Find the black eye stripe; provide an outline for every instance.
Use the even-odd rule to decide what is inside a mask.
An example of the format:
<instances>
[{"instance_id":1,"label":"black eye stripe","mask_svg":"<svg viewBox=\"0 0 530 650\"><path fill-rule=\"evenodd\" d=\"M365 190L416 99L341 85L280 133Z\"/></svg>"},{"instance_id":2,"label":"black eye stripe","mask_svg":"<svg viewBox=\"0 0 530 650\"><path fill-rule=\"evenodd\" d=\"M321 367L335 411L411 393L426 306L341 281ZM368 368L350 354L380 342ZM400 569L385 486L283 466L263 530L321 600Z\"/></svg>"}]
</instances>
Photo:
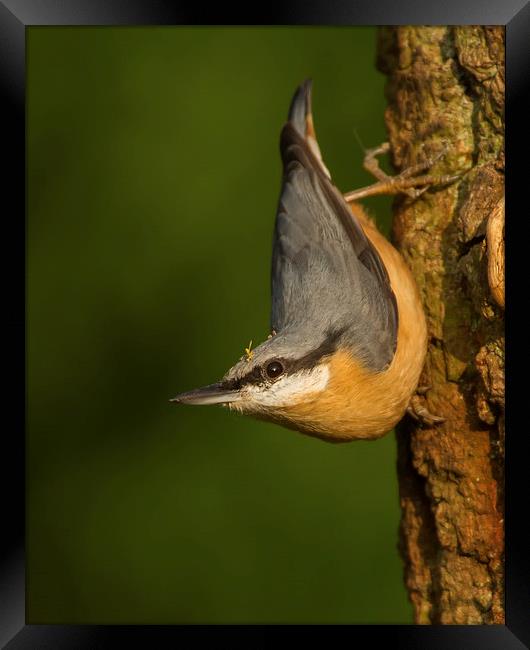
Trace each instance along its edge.
<instances>
[{"instance_id":1,"label":"black eye stripe","mask_svg":"<svg viewBox=\"0 0 530 650\"><path fill-rule=\"evenodd\" d=\"M223 383L223 387L230 390L239 390L242 386L247 385L255 385L264 382L264 378L261 370L261 366L255 366L253 370L247 373L239 378L228 380Z\"/></svg>"},{"instance_id":2,"label":"black eye stripe","mask_svg":"<svg viewBox=\"0 0 530 650\"><path fill-rule=\"evenodd\" d=\"M290 374L303 370L309 370L315 367L325 358L333 354L337 349L340 338L347 328L343 327L333 330L327 330L325 339L316 349L297 359L289 360L287 370ZM282 363L284 359L279 359Z\"/></svg>"},{"instance_id":3,"label":"black eye stripe","mask_svg":"<svg viewBox=\"0 0 530 650\"><path fill-rule=\"evenodd\" d=\"M250 384L251 385L262 384L277 377L269 377L266 370L268 365L274 362L281 364L283 368L282 373L276 376L279 377L288 374L290 375L302 370L309 370L317 365L326 357L331 355L337 349L340 338L346 329L344 326L343 328L327 331L325 339L316 349L297 359L280 357L276 357L256 366L247 373L239 378L228 380L223 383L223 387L230 390L239 390L242 386Z\"/></svg>"},{"instance_id":4,"label":"black eye stripe","mask_svg":"<svg viewBox=\"0 0 530 650\"><path fill-rule=\"evenodd\" d=\"M267 362L264 366L259 365L255 366L252 370L239 378L226 381L223 385L224 388L232 390L238 390L245 385L254 385L263 383L272 378L267 372L266 369L272 362L276 362L282 366L282 372L279 374L284 374L287 363L284 359L280 360L275 359L271 362Z\"/></svg>"}]
</instances>

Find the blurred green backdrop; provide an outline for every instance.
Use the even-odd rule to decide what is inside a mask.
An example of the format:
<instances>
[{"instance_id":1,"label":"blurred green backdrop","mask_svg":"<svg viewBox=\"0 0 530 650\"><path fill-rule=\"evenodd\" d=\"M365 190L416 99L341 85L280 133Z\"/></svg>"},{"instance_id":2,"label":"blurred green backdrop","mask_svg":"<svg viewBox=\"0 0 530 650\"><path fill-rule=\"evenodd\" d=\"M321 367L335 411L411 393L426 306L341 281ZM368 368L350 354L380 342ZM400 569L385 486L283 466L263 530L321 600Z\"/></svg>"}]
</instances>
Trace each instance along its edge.
<instances>
[{"instance_id":1,"label":"blurred green backdrop","mask_svg":"<svg viewBox=\"0 0 530 650\"><path fill-rule=\"evenodd\" d=\"M374 67L376 34L373 28L30 28L28 42L28 226L27 230L28 396L27 460L28 614L29 623L344 622L411 622L396 545L399 516L393 434L375 442L334 445L209 407L175 407L167 402L177 392L216 380L241 354L250 339L259 342L268 334L270 249L274 216L280 185L279 135L294 89L307 75L314 79L314 116L323 155L338 187L346 191L372 182L361 167L362 153L354 131L368 147L384 141L384 79ZM390 203L382 199L369 203L386 233Z\"/></svg>"}]
</instances>

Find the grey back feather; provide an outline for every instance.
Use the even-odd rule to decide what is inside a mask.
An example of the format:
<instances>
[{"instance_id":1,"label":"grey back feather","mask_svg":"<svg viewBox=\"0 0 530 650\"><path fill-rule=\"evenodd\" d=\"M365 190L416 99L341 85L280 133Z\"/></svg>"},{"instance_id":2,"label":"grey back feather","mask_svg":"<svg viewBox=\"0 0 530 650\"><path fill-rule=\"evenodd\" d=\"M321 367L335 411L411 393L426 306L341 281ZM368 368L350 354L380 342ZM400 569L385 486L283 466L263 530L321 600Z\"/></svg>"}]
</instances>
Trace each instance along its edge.
<instances>
[{"instance_id":1,"label":"grey back feather","mask_svg":"<svg viewBox=\"0 0 530 650\"><path fill-rule=\"evenodd\" d=\"M375 371L382 370L390 364L396 348L398 320L397 305L384 264L338 190L330 181L306 137L306 120L311 110L311 84L307 80L296 92L291 105L288 122L283 127L280 144L284 173L275 226L272 265L272 302L271 325L274 330L320 344L331 332L342 331L340 344L352 347L365 365Z\"/></svg>"}]
</instances>

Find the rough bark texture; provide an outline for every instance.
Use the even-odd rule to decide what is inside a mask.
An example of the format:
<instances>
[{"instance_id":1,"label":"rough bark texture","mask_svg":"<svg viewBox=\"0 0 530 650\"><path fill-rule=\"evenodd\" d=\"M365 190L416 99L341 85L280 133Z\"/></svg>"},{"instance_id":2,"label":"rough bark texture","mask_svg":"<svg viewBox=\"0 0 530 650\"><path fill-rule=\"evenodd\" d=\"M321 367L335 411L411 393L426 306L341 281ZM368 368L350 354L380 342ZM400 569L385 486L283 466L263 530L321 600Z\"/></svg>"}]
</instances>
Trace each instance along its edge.
<instances>
[{"instance_id":1,"label":"rough bark texture","mask_svg":"<svg viewBox=\"0 0 530 650\"><path fill-rule=\"evenodd\" d=\"M393 239L411 266L422 293L429 331L429 346L422 384L432 387L424 397L428 410L447 419L445 424L427 427L405 419L397 430L401 509L400 550L405 563L405 577L417 623L472 624L503 623L504 347L503 289L504 225L504 27L403 27L382 28L379 33L378 66L388 76L386 121L395 168L401 170L445 151L436 161L430 173L449 174L468 169L459 181L444 187L433 187L416 199L402 198L395 202Z\"/></svg>"}]
</instances>

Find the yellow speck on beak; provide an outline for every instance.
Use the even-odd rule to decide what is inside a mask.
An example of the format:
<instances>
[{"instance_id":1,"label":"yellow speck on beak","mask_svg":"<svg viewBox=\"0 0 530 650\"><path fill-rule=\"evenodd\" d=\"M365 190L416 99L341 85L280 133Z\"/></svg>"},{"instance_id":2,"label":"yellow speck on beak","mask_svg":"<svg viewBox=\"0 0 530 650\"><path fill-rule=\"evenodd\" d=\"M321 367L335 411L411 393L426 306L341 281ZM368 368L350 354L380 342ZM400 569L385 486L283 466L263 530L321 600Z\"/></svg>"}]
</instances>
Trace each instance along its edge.
<instances>
[{"instance_id":1,"label":"yellow speck on beak","mask_svg":"<svg viewBox=\"0 0 530 650\"><path fill-rule=\"evenodd\" d=\"M246 360L249 361L252 359L253 355L253 351L251 350L252 346L252 341L251 339L249 345L245 349Z\"/></svg>"}]
</instances>

